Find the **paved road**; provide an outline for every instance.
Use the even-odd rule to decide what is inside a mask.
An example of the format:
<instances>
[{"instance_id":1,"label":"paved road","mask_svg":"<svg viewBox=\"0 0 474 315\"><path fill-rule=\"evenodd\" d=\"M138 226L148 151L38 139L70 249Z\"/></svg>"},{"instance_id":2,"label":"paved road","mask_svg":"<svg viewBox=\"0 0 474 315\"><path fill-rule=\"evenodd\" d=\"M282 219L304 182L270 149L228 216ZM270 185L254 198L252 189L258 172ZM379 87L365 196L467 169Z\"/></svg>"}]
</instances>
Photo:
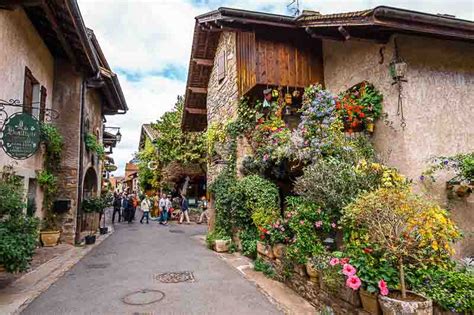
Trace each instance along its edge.
<instances>
[{"instance_id":1,"label":"paved road","mask_svg":"<svg viewBox=\"0 0 474 315\"><path fill-rule=\"evenodd\" d=\"M255 286L246 280L235 270L219 259L215 254L204 247L194 236L205 233L205 226L193 225L172 225L168 227L160 226L154 221L147 225L136 222L132 224L116 224L116 232L98 246L58 281L26 308L21 314L189 314L281 314ZM144 306L127 305L121 299L128 294L143 289L158 289L166 294L161 301ZM192 271L197 281L190 283L186 282L169 284L158 281L155 276L162 272ZM147 297L150 292L139 297Z\"/></svg>"}]
</instances>

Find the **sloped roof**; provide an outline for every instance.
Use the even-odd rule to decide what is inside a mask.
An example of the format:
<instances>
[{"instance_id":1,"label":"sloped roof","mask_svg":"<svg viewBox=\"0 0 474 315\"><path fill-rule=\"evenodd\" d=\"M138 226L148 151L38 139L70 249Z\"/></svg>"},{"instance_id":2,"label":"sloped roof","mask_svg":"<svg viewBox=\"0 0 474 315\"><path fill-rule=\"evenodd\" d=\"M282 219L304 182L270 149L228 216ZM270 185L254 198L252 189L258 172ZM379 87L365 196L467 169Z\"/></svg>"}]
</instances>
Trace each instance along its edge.
<instances>
[{"instance_id":1,"label":"sloped roof","mask_svg":"<svg viewBox=\"0 0 474 315\"><path fill-rule=\"evenodd\" d=\"M154 129L152 124L148 124L143 124L141 130L139 145L139 150L143 149L145 145L145 138L148 137L148 139L152 142L159 138L159 132L155 129Z\"/></svg>"},{"instance_id":2,"label":"sloped roof","mask_svg":"<svg viewBox=\"0 0 474 315\"><path fill-rule=\"evenodd\" d=\"M207 95L206 91L212 69L220 33L224 31L253 30L259 27L264 27L269 30L288 29L301 29L314 39L328 39L341 41L354 39L358 39L385 42L395 33L413 34L453 40L474 42L474 22L455 18L451 16L431 14L384 6L380 6L372 9L352 12L329 14L323 14L313 11L303 11L303 14L295 18L288 16L227 8L221 8L196 17L185 95L185 102L181 128L186 131L201 131L207 128L207 111L206 107Z\"/></svg>"}]
</instances>

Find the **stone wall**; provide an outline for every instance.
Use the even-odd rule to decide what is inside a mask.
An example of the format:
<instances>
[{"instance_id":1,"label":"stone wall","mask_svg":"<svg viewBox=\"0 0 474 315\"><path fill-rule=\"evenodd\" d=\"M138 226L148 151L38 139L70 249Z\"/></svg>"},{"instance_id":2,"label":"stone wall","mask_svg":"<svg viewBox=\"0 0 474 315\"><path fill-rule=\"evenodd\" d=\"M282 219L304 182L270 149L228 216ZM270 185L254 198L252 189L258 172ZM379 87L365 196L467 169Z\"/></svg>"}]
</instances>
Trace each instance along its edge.
<instances>
[{"instance_id":1,"label":"stone wall","mask_svg":"<svg viewBox=\"0 0 474 315\"><path fill-rule=\"evenodd\" d=\"M425 189L418 179L422 172L427 166L430 157L442 155L446 156L464 152L474 151L474 106L474 95L471 90L474 85L474 59L466 57L474 54L474 45L466 43L410 36L397 36L399 55L408 65L407 82L403 84L402 98L406 127L401 128L401 118L398 114L398 92L397 85L393 85L388 68L394 54L394 42L393 38L386 45L354 41L340 42L323 40L324 74L326 87L336 94L364 80L371 82L384 96L383 106L389 121L393 122L393 126L389 127L381 121L377 122L373 140L377 150L388 165L396 167L404 174L413 179L419 192ZM459 200L449 205L452 209L453 217L466 234L466 238L457 246L463 255L474 255L474 197L464 200ZM428 192L442 203L447 204L445 185L448 174L443 174L435 184L428 188ZM383 58L379 55L382 48Z\"/></svg>"},{"instance_id":2,"label":"stone wall","mask_svg":"<svg viewBox=\"0 0 474 315\"><path fill-rule=\"evenodd\" d=\"M217 123L222 124L235 117L237 110L239 95L238 91L236 49L236 34L233 32L223 32L220 36L219 42L216 53L215 63L211 73L208 86L207 103L207 114L208 126ZM208 164L207 179L209 185L215 178L223 168L223 164ZM217 56L223 53L225 54L225 78L219 82L217 74Z\"/></svg>"},{"instance_id":3,"label":"stone wall","mask_svg":"<svg viewBox=\"0 0 474 315\"><path fill-rule=\"evenodd\" d=\"M259 258L272 266L275 272L275 279L284 283L309 302L315 307L320 310L329 308L336 315L343 315L347 314L356 315L363 315L369 314L362 309L358 291L354 292L350 289L344 288L339 291L331 292L324 288L324 285L321 285L321 279L312 279L307 275L304 266L289 267L285 266L283 261L279 258L269 257L260 253L258 253Z\"/></svg>"}]
</instances>

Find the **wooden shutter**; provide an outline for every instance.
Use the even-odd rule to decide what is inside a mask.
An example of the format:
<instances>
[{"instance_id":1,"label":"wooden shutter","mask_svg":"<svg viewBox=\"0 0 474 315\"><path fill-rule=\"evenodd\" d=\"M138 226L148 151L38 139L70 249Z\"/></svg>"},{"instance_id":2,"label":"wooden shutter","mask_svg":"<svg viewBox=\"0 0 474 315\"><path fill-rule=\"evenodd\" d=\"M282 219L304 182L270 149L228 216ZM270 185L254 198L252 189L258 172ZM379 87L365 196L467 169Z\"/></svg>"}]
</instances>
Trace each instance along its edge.
<instances>
[{"instance_id":1,"label":"wooden shutter","mask_svg":"<svg viewBox=\"0 0 474 315\"><path fill-rule=\"evenodd\" d=\"M47 89L43 86L41 86L40 102L40 106L39 121L44 123L46 105Z\"/></svg>"},{"instance_id":2,"label":"wooden shutter","mask_svg":"<svg viewBox=\"0 0 474 315\"><path fill-rule=\"evenodd\" d=\"M30 70L26 67L25 68L24 88L23 99L23 112L31 114L32 112L32 107L33 87L33 77Z\"/></svg>"},{"instance_id":3,"label":"wooden shutter","mask_svg":"<svg viewBox=\"0 0 474 315\"><path fill-rule=\"evenodd\" d=\"M218 81L222 81L225 77L225 52L223 52L217 56L217 73Z\"/></svg>"}]
</instances>

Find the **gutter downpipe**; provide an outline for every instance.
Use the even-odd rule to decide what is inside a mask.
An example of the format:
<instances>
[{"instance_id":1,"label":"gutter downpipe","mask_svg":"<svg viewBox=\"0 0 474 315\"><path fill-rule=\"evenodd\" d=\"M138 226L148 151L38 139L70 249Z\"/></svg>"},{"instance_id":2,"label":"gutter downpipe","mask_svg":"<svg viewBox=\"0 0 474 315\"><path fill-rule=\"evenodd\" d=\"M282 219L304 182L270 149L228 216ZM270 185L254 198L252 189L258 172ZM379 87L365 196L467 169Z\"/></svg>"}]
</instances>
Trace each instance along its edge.
<instances>
[{"instance_id":1,"label":"gutter downpipe","mask_svg":"<svg viewBox=\"0 0 474 315\"><path fill-rule=\"evenodd\" d=\"M80 106L80 122L79 145L79 151L78 184L77 199L76 230L75 243L77 244L81 242L80 238L82 226L82 206L81 208L82 202L83 180L84 173L83 166L83 161L84 145L83 141L84 137L84 108L85 92L87 83L86 82L87 80L83 78L81 85Z\"/></svg>"}]
</instances>

